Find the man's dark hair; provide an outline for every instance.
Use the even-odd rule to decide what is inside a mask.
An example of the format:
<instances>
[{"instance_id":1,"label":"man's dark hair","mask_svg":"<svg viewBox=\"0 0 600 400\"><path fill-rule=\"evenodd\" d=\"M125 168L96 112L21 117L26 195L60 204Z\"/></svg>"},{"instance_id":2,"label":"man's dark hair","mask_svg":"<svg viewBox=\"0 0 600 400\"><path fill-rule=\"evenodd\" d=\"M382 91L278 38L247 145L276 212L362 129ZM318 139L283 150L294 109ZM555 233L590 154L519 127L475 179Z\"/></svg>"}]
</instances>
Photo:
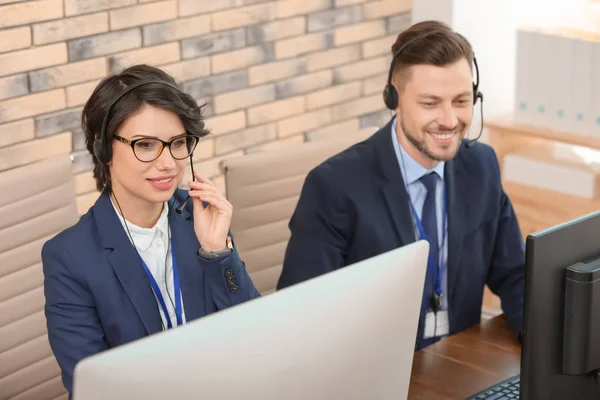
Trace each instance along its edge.
<instances>
[{"instance_id":1,"label":"man's dark hair","mask_svg":"<svg viewBox=\"0 0 600 400\"><path fill-rule=\"evenodd\" d=\"M168 85L156 84L143 85L134 89L122 97L115 105L110 114L105 137L105 146L112 146L113 139L121 125L130 117L139 111L145 105L149 105L173 112L180 118L187 134L203 137L210 133L205 128L204 120L201 114L201 108L191 96L179 90L174 79L168 74L157 68L142 64L129 67L121 72L104 78L97 86L86 103L82 111L81 124L85 137L86 147L92 156L94 164L94 176L97 188L100 192L105 188L110 188L110 178L107 166L102 164L94 155L93 145L96 138L100 136L104 117L110 105L125 89L141 81L161 81L173 84L175 88Z\"/></svg>"},{"instance_id":2,"label":"man's dark hair","mask_svg":"<svg viewBox=\"0 0 600 400\"><path fill-rule=\"evenodd\" d=\"M417 23L399 34L391 49L393 56L405 44L410 43L395 60L393 76L400 90L403 85L410 78L409 71L410 66L422 64L440 66L452 64L464 58L472 69L474 53L471 44L461 35L453 31L449 26L442 22L429 20Z\"/></svg>"}]
</instances>

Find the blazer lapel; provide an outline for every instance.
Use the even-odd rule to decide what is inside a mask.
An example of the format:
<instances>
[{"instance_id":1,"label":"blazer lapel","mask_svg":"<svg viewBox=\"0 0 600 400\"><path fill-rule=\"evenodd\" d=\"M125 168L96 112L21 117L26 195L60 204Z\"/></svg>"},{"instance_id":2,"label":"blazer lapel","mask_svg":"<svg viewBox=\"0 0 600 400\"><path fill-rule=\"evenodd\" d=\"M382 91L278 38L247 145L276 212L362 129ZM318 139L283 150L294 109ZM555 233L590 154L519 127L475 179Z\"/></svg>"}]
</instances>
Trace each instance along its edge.
<instances>
[{"instance_id":1,"label":"blazer lapel","mask_svg":"<svg viewBox=\"0 0 600 400\"><path fill-rule=\"evenodd\" d=\"M447 265L448 271L448 297L451 302L459 272L467 218L467 195L469 192L467 182L463 170L455 160L446 161L445 171L446 191L448 226L448 261Z\"/></svg>"},{"instance_id":2,"label":"blazer lapel","mask_svg":"<svg viewBox=\"0 0 600 400\"><path fill-rule=\"evenodd\" d=\"M103 192L94 206L94 215L99 231L103 246L113 250L109 257L109 262L129 299L137 312L148 334L156 333L162 330L160 315L157 302L148 279L144 271L140 260L113 207L108 192Z\"/></svg>"},{"instance_id":3,"label":"blazer lapel","mask_svg":"<svg viewBox=\"0 0 600 400\"><path fill-rule=\"evenodd\" d=\"M377 162L379 163L380 173L384 180L381 190L400 241L401 246L414 242L416 239L412 223L412 218L408 196L405 185L394 149L392 141L392 125L393 119L373 137L375 143Z\"/></svg>"},{"instance_id":4,"label":"blazer lapel","mask_svg":"<svg viewBox=\"0 0 600 400\"><path fill-rule=\"evenodd\" d=\"M203 278L202 269L199 264L197 253L199 246L195 233L192 220L187 218L190 216L188 211L184 209L182 214L178 214L174 211L170 212L169 219L171 229L172 243L174 253L176 258L181 288L181 293L187 322L200 317L207 313L206 306L206 302L203 296Z\"/></svg>"}]
</instances>

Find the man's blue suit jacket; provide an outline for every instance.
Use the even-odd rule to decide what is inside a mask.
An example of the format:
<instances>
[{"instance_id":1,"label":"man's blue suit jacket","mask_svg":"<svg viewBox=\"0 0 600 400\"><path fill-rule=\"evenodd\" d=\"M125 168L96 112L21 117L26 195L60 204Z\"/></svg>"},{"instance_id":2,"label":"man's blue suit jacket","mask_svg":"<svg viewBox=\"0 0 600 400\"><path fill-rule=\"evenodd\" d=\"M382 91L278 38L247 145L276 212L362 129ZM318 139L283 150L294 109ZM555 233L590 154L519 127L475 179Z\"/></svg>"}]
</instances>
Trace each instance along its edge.
<instances>
[{"instance_id":1,"label":"man's blue suit jacket","mask_svg":"<svg viewBox=\"0 0 600 400\"><path fill-rule=\"evenodd\" d=\"M46 298L45 311L50 345L61 368L64 386L71 393L74 368L79 361L88 356L161 331L162 325L158 305L139 258L119 220L108 195L105 191L79 222L45 243L42 250L45 294ZM193 226L191 200L180 215L173 210L188 193L179 189L170 201L169 219L172 235L173 250L176 254L186 319L188 322L259 296L236 250L223 259L213 261L205 260L198 255L199 245ZM225 273L233 274L233 281L229 285Z\"/></svg>"},{"instance_id":2,"label":"man's blue suit jacket","mask_svg":"<svg viewBox=\"0 0 600 400\"><path fill-rule=\"evenodd\" d=\"M349 148L313 169L307 176L295 211L289 225L291 233L279 282L278 290L416 241L408 197L392 142L392 121L370 138ZM510 201L502 187L498 162L494 150L485 144L477 143L469 148L463 143L454 158L446 163L445 172L448 224L448 289L450 335L465 329L480 321L484 284L501 297L503 311L510 327L517 336L521 333L524 289L524 243L517 219ZM418 338L422 337L423 326L419 323Z\"/></svg>"}]
</instances>

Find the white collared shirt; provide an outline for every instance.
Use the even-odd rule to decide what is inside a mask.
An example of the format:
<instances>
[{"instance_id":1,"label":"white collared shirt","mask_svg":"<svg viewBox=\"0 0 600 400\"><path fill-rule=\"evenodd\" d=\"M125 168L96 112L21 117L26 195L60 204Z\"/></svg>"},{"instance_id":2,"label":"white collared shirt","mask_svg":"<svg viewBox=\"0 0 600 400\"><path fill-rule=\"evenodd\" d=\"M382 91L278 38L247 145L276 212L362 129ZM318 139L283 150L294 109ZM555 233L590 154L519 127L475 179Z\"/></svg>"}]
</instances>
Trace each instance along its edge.
<instances>
[{"instance_id":1,"label":"white collared shirt","mask_svg":"<svg viewBox=\"0 0 600 400\"><path fill-rule=\"evenodd\" d=\"M177 327L177 321L175 309L174 284L173 274L172 251L169 240L168 203L164 204L162 213L154 227L150 228L144 228L127 221L125 226L125 221L116 208L114 203L111 197L111 202L120 221L127 234L127 227L138 252L152 274L160 290L168 310L170 319L173 327ZM162 308L156 299L158 307L164 328L167 329L168 324ZM182 322L186 322L182 297ZM139 268L143 268L140 262Z\"/></svg>"}]
</instances>

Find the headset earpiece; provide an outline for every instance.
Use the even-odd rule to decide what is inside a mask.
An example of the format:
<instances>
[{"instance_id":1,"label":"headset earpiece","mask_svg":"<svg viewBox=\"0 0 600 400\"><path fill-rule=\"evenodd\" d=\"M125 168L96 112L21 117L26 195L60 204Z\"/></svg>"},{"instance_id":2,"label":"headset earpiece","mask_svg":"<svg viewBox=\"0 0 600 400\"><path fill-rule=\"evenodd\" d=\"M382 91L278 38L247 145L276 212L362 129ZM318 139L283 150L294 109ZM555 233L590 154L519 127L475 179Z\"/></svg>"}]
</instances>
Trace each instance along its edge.
<instances>
[{"instance_id":1,"label":"headset earpiece","mask_svg":"<svg viewBox=\"0 0 600 400\"><path fill-rule=\"evenodd\" d=\"M477 102L477 100L481 100L479 101L483 102L483 94L479 91L476 90L474 96L474 106Z\"/></svg>"},{"instance_id":2,"label":"headset earpiece","mask_svg":"<svg viewBox=\"0 0 600 400\"><path fill-rule=\"evenodd\" d=\"M396 110L396 109L398 105L398 94L396 88L391 84L387 84L389 85L386 85L383 92L383 96L384 102L387 108L391 110Z\"/></svg>"},{"instance_id":3,"label":"headset earpiece","mask_svg":"<svg viewBox=\"0 0 600 400\"><path fill-rule=\"evenodd\" d=\"M478 67L477 60L474 53L473 54L473 62L475 69L475 75L476 79L473 83L473 105L475 105L476 104L478 99L482 101L483 101L483 95L479 90L479 71Z\"/></svg>"},{"instance_id":4,"label":"headset earpiece","mask_svg":"<svg viewBox=\"0 0 600 400\"><path fill-rule=\"evenodd\" d=\"M476 105L478 100L483 101L483 95L478 89L477 85L474 82L473 84L473 103L474 107Z\"/></svg>"}]
</instances>

